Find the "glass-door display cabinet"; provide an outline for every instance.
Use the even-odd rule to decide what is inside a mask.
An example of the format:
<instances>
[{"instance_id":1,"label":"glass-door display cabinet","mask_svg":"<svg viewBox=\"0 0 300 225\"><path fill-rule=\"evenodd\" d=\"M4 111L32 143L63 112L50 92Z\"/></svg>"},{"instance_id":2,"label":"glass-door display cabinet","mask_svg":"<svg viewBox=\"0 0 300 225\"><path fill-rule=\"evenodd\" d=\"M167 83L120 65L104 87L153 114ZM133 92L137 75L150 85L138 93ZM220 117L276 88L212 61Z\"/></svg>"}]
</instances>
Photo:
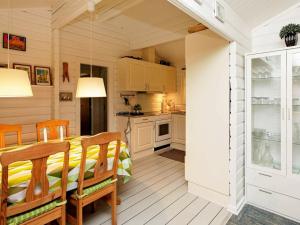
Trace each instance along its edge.
<instances>
[{"instance_id":1,"label":"glass-door display cabinet","mask_svg":"<svg viewBox=\"0 0 300 225\"><path fill-rule=\"evenodd\" d=\"M300 222L300 119L300 47L292 47L276 51L272 51L265 53L257 53L246 55L246 147L246 195L247 203L254 205L279 214L293 220Z\"/></svg>"},{"instance_id":2,"label":"glass-door display cabinet","mask_svg":"<svg viewBox=\"0 0 300 225\"><path fill-rule=\"evenodd\" d=\"M295 175L300 177L300 50L298 49L288 51L287 56L287 121L288 119L287 126L287 141L288 145L287 147L288 151L288 155L287 164L288 174Z\"/></svg>"},{"instance_id":3,"label":"glass-door display cabinet","mask_svg":"<svg viewBox=\"0 0 300 225\"><path fill-rule=\"evenodd\" d=\"M247 122L247 146L248 152L247 157L249 167L258 168L267 171L280 174L284 174L286 170L286 112L286 56L285 52L276 52L252 55L247 58Z\"/></svg>"}]
</instances>

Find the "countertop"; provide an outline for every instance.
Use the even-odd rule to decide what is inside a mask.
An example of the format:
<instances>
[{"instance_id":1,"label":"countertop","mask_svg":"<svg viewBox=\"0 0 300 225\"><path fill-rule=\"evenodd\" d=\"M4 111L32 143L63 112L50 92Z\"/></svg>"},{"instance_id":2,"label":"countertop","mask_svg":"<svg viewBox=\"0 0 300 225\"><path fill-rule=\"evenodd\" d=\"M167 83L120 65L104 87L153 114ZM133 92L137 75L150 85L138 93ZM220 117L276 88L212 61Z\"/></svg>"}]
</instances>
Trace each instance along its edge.
<instances>
[{"instance_id":1,"label":"countertop","mask_svg":"<svg viewBox=\"0 0 300 225\"><path fill-rule=\"evenodd\" d=\"M173 114L184 115L186 114L185 111L172 111L170 112L163 113L161 112L146 112L142 115L117 115L115 116L128 117L132 117L136 118L143 117L153 116L168 115Z\"/></svg>"}]
</instances>

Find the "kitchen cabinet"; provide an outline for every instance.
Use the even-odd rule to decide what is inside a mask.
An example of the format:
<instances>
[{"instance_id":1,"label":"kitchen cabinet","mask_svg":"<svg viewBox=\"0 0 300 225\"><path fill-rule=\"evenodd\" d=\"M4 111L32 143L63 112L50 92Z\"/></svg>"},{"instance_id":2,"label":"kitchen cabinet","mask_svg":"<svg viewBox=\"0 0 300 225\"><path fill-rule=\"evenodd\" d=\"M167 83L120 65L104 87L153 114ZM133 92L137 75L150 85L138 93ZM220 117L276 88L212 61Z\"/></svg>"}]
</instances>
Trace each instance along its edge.
<instances>
[{"instance_id":1,"label":"kitchen cabinet","mask_svg":"<svg viewBox=\"0 0 300 225\"><path fill-rule=\"evenodd\" d=\"M155 133L155 123L153 122L147 122L143 123L135 124L133 128L133 132L134 132L133 136L134 140L133 145L134 145L132 149L134 150L134 153L149 149L153 149L154 147Z\"/></svg>"},{"instance_id":2,"label":"kitchen cabinet","mask_svg":"<svg viewBox=\"0 0 300 225\"><path fill-rule=\"evenodd\" d=\"M292 205L300 205L300 189L295 187L300 187L300 97L299 93L300 89L300 48L296 48L289 50L283 49L283 50L254 54L250 54L246 56L246 68L247 80L246 84L247 104L247 167L246 171L247 197L249 202L286 216L292 219L300 221L300 209L295 209ZM276 207L282 204L286 207ZM283 204L288 202L292 204Z\"/></svg>"},{"instance_id":3,"label":"kitchen cabinet","mask_svg":"<svg viewBox=\"0 0 300 225\"><path fill-rule=\"evenodd\" d=\"M176 82L177 80L173 78L176 77L176 69L174 67L162 66L160 72L161 70L161 74L163 86L163 91L167 93L174 92L176 92Z\"/></svg>"},{"instance_id":4,"label":"kitchen cabinet","mask_svg":"<svg viewBox=\"0 0 300 225\"><path fill-rule=\"evenodd\" d=\"M164 91L163 86L160 70L161 70L159 65L157 65L150 63L146 63L145 66L145 76L146 86L148 91L158 92L162 92Z\"/></svg>"},{"instance_id":5,"label":"kitchen cabinet","mask_svg":"<svg viewBox=\"0 0 300 225\"><path fill-rule=\"evenodd\" d=\"M176 92L176 68L148 62L127 58L121 58L118 63L118 77L119 89L122 91L137 91L160 92Z\"/></svg>"},{"instance_id":6,"label":"kitchen cabinet","mask_svg":"<svg viewBox=\"0 0 300 225\"><path fill-rule=\"evenodd\" d=\"M126 58L122 58L118 63L118 71L119 89L125 91L146 91L146 81L145 77L146 77L145 69L144 65L138 62L138 60L131 60Z\"/></svg>"},{"instance_id":7,"label":"kitchen cabinet","mask_svg":"<svg viewBox=\"0 0 300 225\"><path fill-rule=\"evenodd\" d=\"M173 114L172 117L173 125L172 138L172 142L175 143L181 144L185 145L186 133L186 126L185 115Z\"/></svg>"}]
</instances>

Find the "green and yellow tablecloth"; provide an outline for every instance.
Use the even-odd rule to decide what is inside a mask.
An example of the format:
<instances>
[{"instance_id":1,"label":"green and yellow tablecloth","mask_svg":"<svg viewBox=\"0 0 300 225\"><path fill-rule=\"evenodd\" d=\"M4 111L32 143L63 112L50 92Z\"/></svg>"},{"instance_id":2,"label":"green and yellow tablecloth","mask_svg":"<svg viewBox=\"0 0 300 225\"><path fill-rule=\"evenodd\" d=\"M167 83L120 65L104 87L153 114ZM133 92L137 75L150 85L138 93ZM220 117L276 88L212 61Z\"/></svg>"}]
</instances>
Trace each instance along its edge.
<instances>
[{"instance_id":1,"label":"green and yellow tablecloth","mask_svg":"<svg viewBox=\"0 0 300 225\"><path fill-rule=\"evenodd\" d=\"M21 202L25 199L26 189L30 180L31 176L32 163L29 161L15 162L9 166L9 194L8 203L16 203ZM76 189L79 172L82 148L81 143L81 137L74 137L66 139L70 142L70 158L69 162L68 185L67 191ZM47 170L50 187L50 191L52 191L59 187L61 182L61 174L63 158L63 153L59 153L52 156L50 156L47 162L48 166ZM122 176L124 182L128 181L131 175L132 164L128 148L122 141L120 150L118 166L118 175ZM98 156L99 146L92 146L88 148L85 172L85 177L91 176ZM113 160L116 147L116 142L110 142L108 149L108 168L111 169L113 164ZM11 147L0 149L0 154L4 151L15 151L24 148L24 144L23 146Z\"/></svg>"}]
</instances>

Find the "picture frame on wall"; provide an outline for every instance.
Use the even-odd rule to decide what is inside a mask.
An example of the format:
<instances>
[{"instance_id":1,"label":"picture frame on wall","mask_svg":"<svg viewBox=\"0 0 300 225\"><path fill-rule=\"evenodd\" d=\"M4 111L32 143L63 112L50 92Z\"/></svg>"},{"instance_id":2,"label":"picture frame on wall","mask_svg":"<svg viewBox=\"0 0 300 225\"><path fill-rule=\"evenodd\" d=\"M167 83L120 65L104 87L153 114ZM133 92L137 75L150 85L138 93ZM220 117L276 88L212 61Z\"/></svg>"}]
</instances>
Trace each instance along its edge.
<instances>
[{"instance_id":1,"label":"picture frame on wall","mask_svg":"<svg viewBox=\"0 0 300 225\"><path fill-rule=\"evenodd\" d=\"M21 51L26 51L26 37L21 36L12 34L4 33L3 34L3 48L7 49L8 47L8 38L9 40L9 49Z\"/></svg>"},{"instance_id":2,"label":"picture frame on wall","mask_svg":"<svg viewBox=\"0 0 300 225\"><path fill-rule=\"evenodd\" d=\"M28 76L30 80L31 84L34 84L34 80L32 76L32 69L31 65L24 64L14 63L13 64L13 69L17 69L26 71L28 74Z\"/></svg>"},{"instance_id":3,"label":"picture frame on wall","mask_svg":"<svg viewBox=\"0 0 300 225\"><path fill-rule=\"evenodd\" d=\"M0 68L8 68L8 64L2 63L0 63Z\"/></svg>"},{"instance_id":4,"label":"picture frame on wall","mask_svg":"<svg viewBox=\"0 0 300 225\"><path fill-rule=\"evenodd\" d=\"M34 66L34 70L36 85L49 86L51 85L51 74L50 67L38 66Z\"/></svg>"}]
</instances>

